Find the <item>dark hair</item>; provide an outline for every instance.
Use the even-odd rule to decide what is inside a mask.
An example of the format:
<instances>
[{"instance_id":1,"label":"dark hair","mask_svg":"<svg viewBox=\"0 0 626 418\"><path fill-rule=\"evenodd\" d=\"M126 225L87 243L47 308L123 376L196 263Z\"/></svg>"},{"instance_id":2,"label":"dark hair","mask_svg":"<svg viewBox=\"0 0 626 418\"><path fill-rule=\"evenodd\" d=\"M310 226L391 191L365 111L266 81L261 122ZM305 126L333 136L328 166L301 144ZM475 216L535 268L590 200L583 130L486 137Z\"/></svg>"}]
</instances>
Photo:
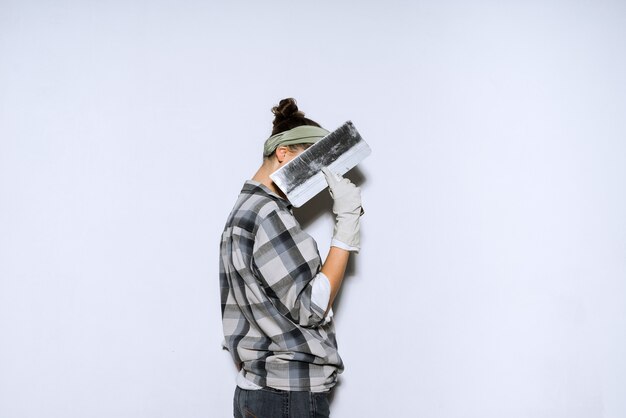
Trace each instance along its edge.
<instances>
[{"instance_id":1,"label":"dark hair","mask_svg":"<svg viewBox=\"0 0 626 418\"><path fill-rule=\"evenodd\" d=\"M318 123L310 119L303 117L305 116L304 112L300 111L297 106L295 98L285 98L280 101L278 105L272 108L272 113L275 115L273 123L273 129L271 135L273 135L292 129L299 126L306 125L321 127Z\"/></svg>"}]
</instances>

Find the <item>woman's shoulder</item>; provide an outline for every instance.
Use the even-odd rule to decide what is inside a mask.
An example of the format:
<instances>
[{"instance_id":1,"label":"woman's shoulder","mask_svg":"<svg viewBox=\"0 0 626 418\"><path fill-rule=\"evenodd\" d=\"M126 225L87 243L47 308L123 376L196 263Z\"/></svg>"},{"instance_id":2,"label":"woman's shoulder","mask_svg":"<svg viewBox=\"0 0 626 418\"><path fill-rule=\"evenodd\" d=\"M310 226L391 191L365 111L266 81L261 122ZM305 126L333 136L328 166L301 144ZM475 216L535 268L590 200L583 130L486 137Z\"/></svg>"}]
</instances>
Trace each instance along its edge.
<instances>
[{"instance_id":1,"label":"woman's shoulder","mask_svg":"<svg viewBox=\"0 0 626 418\"><path fill-rule=\"evenodd\" d=\"M276 219L290 224L297 222L287 205L283 204L271 196L256 193L243 196L238 201L229 217L231 226L236 226L244 229L255 235L259 226L264 223L269 223Z\"/></svg>"}]
</instances>

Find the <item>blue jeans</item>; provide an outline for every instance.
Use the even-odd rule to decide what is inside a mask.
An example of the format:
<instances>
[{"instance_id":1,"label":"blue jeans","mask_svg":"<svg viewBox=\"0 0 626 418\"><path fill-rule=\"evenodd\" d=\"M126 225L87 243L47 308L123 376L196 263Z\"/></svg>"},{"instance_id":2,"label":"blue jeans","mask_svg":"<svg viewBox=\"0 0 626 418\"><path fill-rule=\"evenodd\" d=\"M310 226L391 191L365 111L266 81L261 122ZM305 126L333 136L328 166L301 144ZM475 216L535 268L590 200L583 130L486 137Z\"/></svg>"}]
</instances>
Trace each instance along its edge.
<instances>
[{"instance_id":1,"label":"blue jeans","mask_svg":"<svg viewBox=\"0 0 626 418\"><path fill-rule=\"evenodd\" d=\"M270 388L265 388L257 390L245 390L237 387L235 391L234 400L234 418L328 418L330 414L329 407L329 392L324 392L320 393L310 392L282 391Z\"/></svg>"}]
</instances>

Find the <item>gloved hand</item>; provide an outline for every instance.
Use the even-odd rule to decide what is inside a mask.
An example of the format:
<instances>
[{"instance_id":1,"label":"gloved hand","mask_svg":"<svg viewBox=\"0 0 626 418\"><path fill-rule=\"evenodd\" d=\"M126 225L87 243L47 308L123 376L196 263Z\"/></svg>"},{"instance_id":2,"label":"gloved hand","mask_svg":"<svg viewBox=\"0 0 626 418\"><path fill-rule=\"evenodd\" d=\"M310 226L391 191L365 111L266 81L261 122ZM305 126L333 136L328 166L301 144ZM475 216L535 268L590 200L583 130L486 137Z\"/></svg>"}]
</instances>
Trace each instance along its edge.
<instances>
[{"instance_id":1,"label":"gloved hand","mask_svg":"<svg viewBox=\"0 0 626 418\"><path fill-rule=\"evenodd\" d=\"M331 172L328 168L324 167L322 171L326 178L331 196L334 200L333 207L333 211L336 216L332 245L351 251L359 252L360 248L360 244L359 219L362 213L360 189L349 180L336 173Z\"/></svg>"}]
</instances>

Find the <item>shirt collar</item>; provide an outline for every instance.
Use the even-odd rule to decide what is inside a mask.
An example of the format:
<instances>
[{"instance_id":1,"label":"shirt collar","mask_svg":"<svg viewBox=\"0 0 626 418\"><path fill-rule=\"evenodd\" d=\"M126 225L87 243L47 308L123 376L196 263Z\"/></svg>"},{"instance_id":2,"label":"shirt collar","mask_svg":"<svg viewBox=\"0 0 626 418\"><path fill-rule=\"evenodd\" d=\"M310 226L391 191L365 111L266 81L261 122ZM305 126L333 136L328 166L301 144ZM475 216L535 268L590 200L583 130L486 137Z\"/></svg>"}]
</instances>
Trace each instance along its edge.
<instances>
[{"instance_id":1,"label":"shirt collar","mask_svg":"<svg viewBox=\"0 0 626 418\"><path fill-rule=\"evenodd\" d=\"M246 180L242 189L242 192L253 193L258 193L263 194L275 200L281 204L286 206L289 210L292 208L292 204L286 199L282 197L275 193L265 185L255 180Z\"/></svg>"}]
</instances>

